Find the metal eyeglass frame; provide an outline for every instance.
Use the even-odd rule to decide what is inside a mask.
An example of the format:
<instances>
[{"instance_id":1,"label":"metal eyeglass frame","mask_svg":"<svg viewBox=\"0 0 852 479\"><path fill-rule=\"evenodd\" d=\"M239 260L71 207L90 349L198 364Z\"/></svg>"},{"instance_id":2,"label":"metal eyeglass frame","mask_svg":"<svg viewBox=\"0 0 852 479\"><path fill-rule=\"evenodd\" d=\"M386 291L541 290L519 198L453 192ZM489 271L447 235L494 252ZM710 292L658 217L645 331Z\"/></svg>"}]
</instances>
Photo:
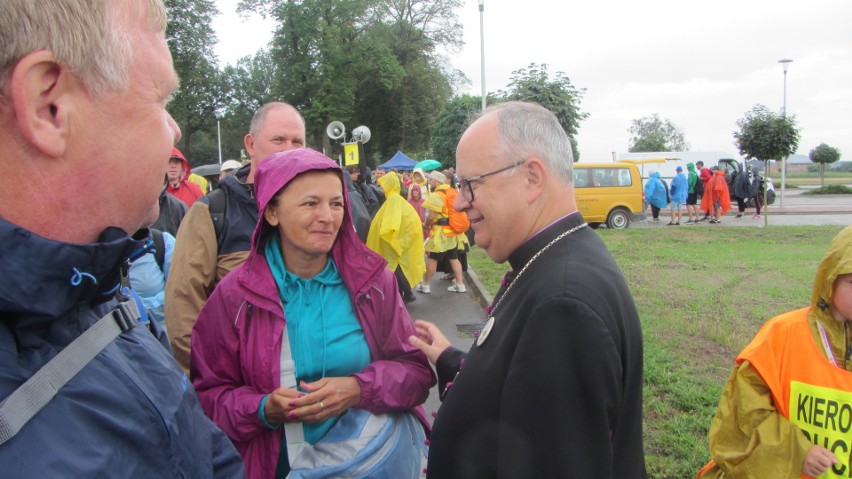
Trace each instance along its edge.
<instances>
[{"instance_id":1,"label":"metal eyeglass frame","mask_svg":"<svg viewBox=\"0 0 852 479\"><path fill-rule=\"evenodd\" d=\"M528 160L524 159L505 167L466 179L460 179L459 182L461 194L467 202L472 203L475 199L474 190L471 183L482 182L486 177L512 169L522 165Z\"/></svg>"}]
</instances>

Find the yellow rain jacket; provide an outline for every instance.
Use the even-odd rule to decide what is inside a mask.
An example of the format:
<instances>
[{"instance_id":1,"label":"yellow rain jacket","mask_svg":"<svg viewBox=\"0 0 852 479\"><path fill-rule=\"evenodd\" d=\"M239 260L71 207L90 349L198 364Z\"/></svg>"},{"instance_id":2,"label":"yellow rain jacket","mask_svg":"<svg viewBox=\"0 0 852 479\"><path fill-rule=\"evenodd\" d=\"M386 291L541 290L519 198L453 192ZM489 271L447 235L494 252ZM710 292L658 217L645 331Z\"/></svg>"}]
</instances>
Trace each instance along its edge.
<instances>
[{"instance_id":1,"label":"yellow rain jacket","mask_svg":"<svg viewBox=\"0 0 852 479\"><path fill-rule=\"evenodd\" d=\"M371 249L379 254L388 261L388 267L392 272L399 266L411 286L420 282L426 270L423 232L420 217L412 205L401 196L401 184L397 175L391 173L381 177L378 181L385 194L386 199L372 221L366 244Z\"/></svg>"},{"instance_id":2,"label":"yellow rain jacket","mask_svg":"<svg viewBox=\"0 0 852 479\"><path fill-rule=\"evenodd\" d=\"M199 186L204 195L208 194L210 192L209 187L209 181L204 177L194 173L191 173L188 178L189 181L191 181Z\"/></svg>"},{"instance_id":3,"label":"yellow rain jacket","mask_svg":"<svg viewBox=\"0 0 852 479\"><path fill-rule=\"evenodd\" d=\"M447 225L440 225L433 223L427 240L425 246L427 252L439 253L448 251L452 249L458 249L464 252L468 250L468 241L465 234L456 233ZM445 196L439 192L450 189L449 185L443 184L438 186L432 194L424 201L423 205L425 209L429 210L430 217L436 220L450 218L445 203Z\"/></svg>"},{"instance_id":4,"label":"yellow rain jacket","mask_svg":"<svg viewBox=\"0 0 852 479\"><path fill-rule=\"evenodd\" d=\"M790 398L790 388L814 388L801 382L795 385L777 379L790 377L790 369L809 369L802 367L787 367L795 357L813 358L813 378L820 380L828 376L839 378L847 385L852 384L852 361L848 360L852 332L849 323L836 321L827 307L832 303L833 283L839 275L852 273L852 226L844 229L833 241L817 272L810 307L782 315L769 321L737 359L737 364L725 387L709 433L712 462L699 472L698 478L793 478L804 477L801 472L805 456L814 443L808 438L818 436L818 444L833 451L841 463L819 478L850 477L852 446L852 430L841 420L837 429L838 414L852 401L852 392L848 387L828 391L829 400L810 401L814 407L809 407L808 398L820 395L799 394L795 407L776 405L776 397ZM829 428L832 437L827 444L823 443L826 434L804 431L785 416L785 411L806 424L810 421ZM783 343L784 324L795 324L806 320L807 328L801 326L787 336L793 340ZM826 353L819 324L825 331L832 354ZM773 358L783 371L760 370L772 362ZM832 417L830 402L840 406ZM776 352L768 354L761 348L771 348ZM755 358L759 363L752 364L746 357ZM837 367L827 360L834 356Z\"/></svg>"}]
</instances>

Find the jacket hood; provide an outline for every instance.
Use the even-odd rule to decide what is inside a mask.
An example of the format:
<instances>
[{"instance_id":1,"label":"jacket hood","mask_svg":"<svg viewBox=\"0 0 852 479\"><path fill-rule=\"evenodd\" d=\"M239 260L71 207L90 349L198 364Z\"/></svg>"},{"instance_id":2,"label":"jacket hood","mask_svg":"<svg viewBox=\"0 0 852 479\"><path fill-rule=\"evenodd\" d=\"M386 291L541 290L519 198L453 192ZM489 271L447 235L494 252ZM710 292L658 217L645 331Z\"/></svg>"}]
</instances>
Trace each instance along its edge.
<instances>
[{"instance_id":1,"label":"jacket hood","mask_svg":"<svg viewBox=\"0 0 852 479\"><path fill-rule=\"evenodd\" d=\"M833 239L828 251L819 266L816 274L811 303L812 308L817 309L822 305L831 304L834 282L838 276L852 273L852 226L848 226Z\"/></svg>"},{"instance_id":2,"label":"jacket hood","mask_svg":"<svg viewBox=\"0 0 852 479\"><path fill-rule=\"evenodd\" d=\"M650 177L653 178L659 179L661 176L659 172L654 172L650 174Z\"/></svg>"},{"instance_id":3,"label":"jacket hood","mask_svg":"<svg viewBox=\"0 0 852 479\"><path fill-rule=\"evenodd\" d=\"M344 181L344 172L333 160L312 149L304 148L277 153L269 157L258 167L254 179L255 195L257 199L259 216L252 238L251 252L245 262L241 279L247 287L252 281L252 269L258 256L262 257L265 241L275 229L266 222L263 213L265 208L278 192L300 174L311 171L333 171L341 180L345 209L343 220L336 239L329 254L332 258L350 290L358 290L379 270L387 264L378 254L367 248L356 234L352 219L350 197Z\"/></svg>"},{"instance_id":4,"label":"jacket hood","mask_svg":"<svg viewBox=\"0 0 852 479\"><path fill-rule=\"evenodd\" d=\"M387 197L393 194L400 194L401 189L401 185L399 179L397 175L393 173L389 173L381 177L378 182Z\"/></svg>"},{"instance_id":5,"label":"jacket hood","mask_svg":"<svg viewBox=\"0 0 852 479\"><path fill-rule=\"evenodd\" d=\"M415 168L412 173L411 177L413 181L419 184L425 184L426 180L426 176L422 168ZM419 180L418 178L414 175L419 175Z\"/></svg>"},{"instance_id":6,"label":"jacket hood","mask_svg":"<svg viewBox=\"0 0 852 479\"><path fill-rule=\"evenodd\" d=\"M687 163L687 171L691 172L695 172L695 166L694 164L690 162L691 163Z\"/></svg>"},{"instance_id":7,"label":"jacket hood","mask_svg":"<svg viewBox=\"0 0 852 479\"><path fill-rule=\"evenodd\" d=\"M182 153L174 146L170 158L178 158L181 160L183 168L183 175L181 178L182 182L188 180L191 173L191 165Z\"/></svg>"},{"instance_id":8,"label":"jacket hood","mask_svg":"<svg viewBox=\"0 0 852 479\"><path fill-rule=\"evenodd\" d=\"M268 157L258 168L254 178L255 190L258 206L259 220L254 233L252 242L253 246L257 247L271 228L265 221L263 217L264 210L273 198L298 175L311 171L332 170L339 176L344 194L344 200L346 207L340 231L353 229L349 208L350 202L348 192L343 179L343 172L339 166L329 158L313 149L305 148L281 152Z\"/></svg>"},{"instance_id":9,"label":"jacket hood","mask_svg":"<svg viewBox=\"0 0 852 479\"><path fill-rule=\"evenodd\" d=\"M844 274L852 273L852 226L848 226L834 238L816 273L810 308L808 314L808 321L812 332L818 343L820 334L817 323L821 324L826 332L836 357L847 357L849 347L848 338L850 324L836 320L833 316L829 306L834 301L833 296L834 283L837 277Z\"/></svg>"}]
</instances>

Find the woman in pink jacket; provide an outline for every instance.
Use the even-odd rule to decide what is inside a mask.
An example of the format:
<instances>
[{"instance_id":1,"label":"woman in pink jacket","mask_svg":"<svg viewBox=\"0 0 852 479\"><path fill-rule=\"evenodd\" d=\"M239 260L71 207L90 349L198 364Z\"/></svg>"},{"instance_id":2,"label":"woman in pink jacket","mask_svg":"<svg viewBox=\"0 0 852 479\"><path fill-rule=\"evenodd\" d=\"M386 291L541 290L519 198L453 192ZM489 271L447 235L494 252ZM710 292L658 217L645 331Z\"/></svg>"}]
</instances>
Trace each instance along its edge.
<instances>
[{"instance_id":1,"label":"woman in pink jacket","mask_svg":"<svg viewBox=\"0 0 852 479\"><path fill-rule=\"evenodd\" d=\"M317 443L350 408L379 413L410 410L426 425L421 405L436 380L425 356L406 341L415 331L395 284L394 276L382 258L367 248L354 233L340 167L323 155L307 148L275 154L261 164L254 181L260 216L247 260L223 279L201 311L192 333L191 377L204 411L232 440L245 461L248 478L272 478L290 470L283 441L281 423L301 423L307 444ZM282 387L281 364L287 365L288 354L282 354L282 336L286 332L295 365L296 387Z\"/></svg>"}]
</instances>

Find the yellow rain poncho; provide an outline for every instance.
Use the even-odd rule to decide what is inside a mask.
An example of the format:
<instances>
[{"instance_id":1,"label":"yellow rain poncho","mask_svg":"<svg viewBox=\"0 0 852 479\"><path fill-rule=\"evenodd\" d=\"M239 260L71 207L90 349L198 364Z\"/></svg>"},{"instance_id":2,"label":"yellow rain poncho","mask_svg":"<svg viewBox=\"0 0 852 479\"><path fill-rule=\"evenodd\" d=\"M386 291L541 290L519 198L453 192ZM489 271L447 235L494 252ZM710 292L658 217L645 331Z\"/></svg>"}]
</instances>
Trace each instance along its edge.
<instances>
[{"instance_id":1,"label":"yellow rain poncho","mask_svg":"<svg viewBox=\"0 0 852 479\"><path fill-rule=\"evenodd\" d=\"M401 185L398 175L391 173L383 176L378 181L386 196L386 200L376 214L371 224L366 244L371 249L379 254L388 261L388 267L392 272L399 266L411 286L420 282L426 270L423 232L420 218L413 206L400 195Z\"/></svg>"},{"instance_id":2,"label":"yellow rain poncho","mask_svg":"<svg viewBox=\"0 0 852 479\"><path fill-rule=\"evenodd\" d=\"M458 249L464 252L469 249L466 235L453 232L449 226L443 226L433 223L432 224L427 242L426 240L425 249L431 253L439 253L448 251L452 249ZM429 211L430 216L435 219L449 219L445 206L444 200L445 196L439 192L450 189L449 185L443 184L436 187L433 193L423 203L424 208Z\"/></svg>"},{"instance_id":3,"label":"yellow rain poncho","mask_svg":"<svg viewBox=\"0 0 852 479\"><path fill-rule=\"evenodd\" d=\"M806 454L813 444L798 427L777 411L768 385L751 363L743 361L736 366L725 387L709 433L711 456L717 462L700 475L700 479L717 478L799 478ZM852 338L852 324L834 319L828 305L833 303L834 280L840 275L852 273L852 225L841 231L833 241L817 272L807 320L812 339L819 345L820 352L824 350L818 323L825 329L832 352L840 368L852 372L852 361L847 360L849 346L847 338ZM826 367L835 367L826 361Z\"/></svg>"}]
</instances>

